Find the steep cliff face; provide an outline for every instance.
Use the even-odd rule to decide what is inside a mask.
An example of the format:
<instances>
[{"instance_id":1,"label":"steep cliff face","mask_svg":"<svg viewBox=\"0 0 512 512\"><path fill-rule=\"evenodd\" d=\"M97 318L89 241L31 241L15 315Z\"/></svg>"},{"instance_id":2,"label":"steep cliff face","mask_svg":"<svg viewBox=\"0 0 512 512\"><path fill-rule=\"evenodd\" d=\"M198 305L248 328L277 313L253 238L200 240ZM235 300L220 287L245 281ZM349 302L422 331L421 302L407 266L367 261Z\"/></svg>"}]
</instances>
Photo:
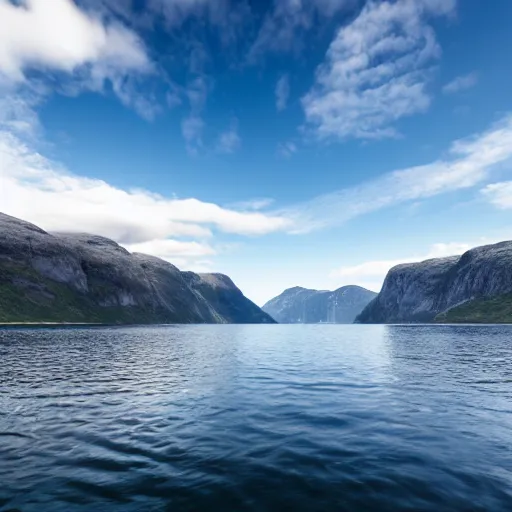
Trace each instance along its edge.
<instances>
[{"instance_id":1,"label":"steep cliff face","mask_svg":"<svg viewBox=\"0 0 512 512\"><path fill-rule=\"evenodd\" d=\"M90 234L50 234L33 225L0 213L0 321L21 322L27 321L135 323L271 323L272 319L244 296L229 278L222 276L223 287L216 286L213 278L181 271L171 264L158 258L142 254L131 254L112 240ZM191 285L197 281L200 285Z\"/></svg>"},{"instance_id":2,"label":"steep cliff face","mask_svg":"<svg viewBox=\"0 0 512 512\"><path fill-rule=\"evenodd\" d=\"M399 265L389 271L380 293L363 311L356 320L362 323L387 323L430 322L440 315L469 301L480 300L507 294L512 292L512 242L502 242L497 244L474 248L460 256L429 260L419 263Z\"/></svg>"},{"instance_id":3,"label":"steep cliff face","mask_svg":"<svg viewBox=\"0 0 512 512\"><path fill-rule=\"evenodd\" d=\"M82 292L87 291L87 280L80 263L79 257L61 241L34 225L16 218L0 214L0 261L12 263L14 265L24 265L33 269L42 276L59 283L68 284L71 288Z\"/></svg>"},{"instance_id":4,"label":"steep cliff face","mask_svg":"<svg viewBox=\"0 0 512 512\"><path fill-rule=\"evenodd\" d=\"M356 317L363 309L377 294L358 286L346 286L333 291L320 291L296 287L285 290L282 294L267 302L262 309L280 323L319 323L323 322L340 323L352 323Z\"/></svg>"},{"instance_id":5,"label":"steep cliff face","mask_svg":"<svg viewBox=\"0 0 512 512\"><path fill-rule=\"evenodd\" d=\"M210 274L197 274L190 272L183 272L184 278L191 289L205 299L207 302L222 319L229 323L235 323L237 318L241 317L245 319L247 323L275 323L274 319L251 301L244 297L242 293L228 276L216 273Z\"/></svg>"}]
</instances>

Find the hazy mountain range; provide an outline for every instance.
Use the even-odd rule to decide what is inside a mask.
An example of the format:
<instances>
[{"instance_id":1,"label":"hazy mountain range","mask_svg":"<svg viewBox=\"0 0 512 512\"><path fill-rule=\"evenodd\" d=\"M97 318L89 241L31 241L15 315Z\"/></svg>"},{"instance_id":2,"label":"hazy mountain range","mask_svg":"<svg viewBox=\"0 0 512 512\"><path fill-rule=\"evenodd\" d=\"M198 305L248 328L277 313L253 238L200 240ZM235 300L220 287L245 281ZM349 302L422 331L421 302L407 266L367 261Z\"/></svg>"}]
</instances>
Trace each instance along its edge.
<instances>
[{"instance_id":1,"label":"hazy mountain range","mask_svg":"<svg viewBox=\"0 0 512 512\"><path fill-rule=\"evenodd\" d=\"M363 309L377 294L359 286L345 286L334 291L321 291L296 287L285 290L283 293L267 302L262 309L280 323L353 323L356 317Z\"/></svg>"}]
</instances>

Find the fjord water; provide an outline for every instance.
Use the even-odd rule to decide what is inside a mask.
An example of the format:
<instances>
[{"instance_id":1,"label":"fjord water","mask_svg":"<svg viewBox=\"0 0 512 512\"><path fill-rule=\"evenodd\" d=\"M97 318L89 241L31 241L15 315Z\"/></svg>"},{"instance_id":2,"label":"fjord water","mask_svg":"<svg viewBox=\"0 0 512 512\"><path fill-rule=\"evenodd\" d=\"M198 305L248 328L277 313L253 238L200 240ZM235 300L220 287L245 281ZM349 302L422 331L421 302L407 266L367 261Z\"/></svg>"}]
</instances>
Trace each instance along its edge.
<instances>
[{"instance_id":1,"label":"fjord water","mask_svg":"<svg viewBox=\"0 0 512 512\"><path fill-rule=\"evenodd\" d=\"M199 510L234 511L299 511L512 510L512 326L371 326L347 325L239 326L232 325L70 329L6 329L0 331L0 510L41 511L166 511Z\"/></svg>"}]
</instances>

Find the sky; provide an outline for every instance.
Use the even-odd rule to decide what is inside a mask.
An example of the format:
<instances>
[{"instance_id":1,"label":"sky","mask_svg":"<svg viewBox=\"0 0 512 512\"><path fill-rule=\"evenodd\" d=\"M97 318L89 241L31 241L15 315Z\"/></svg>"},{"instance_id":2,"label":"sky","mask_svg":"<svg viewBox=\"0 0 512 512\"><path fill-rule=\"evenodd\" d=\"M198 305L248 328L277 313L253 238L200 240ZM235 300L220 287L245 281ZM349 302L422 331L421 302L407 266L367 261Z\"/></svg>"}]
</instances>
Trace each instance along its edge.
<instances>
[{"instance_id":1,"label":"sky","mask_svg":"<svg viewBox=\"0 0 512 512\"><path fill-rule=\"evenodd\" d=\"M471 247L512 238L512 2L505 0L395 0L0 0L0 211L33 222L48 231L81 231L110 237L129 250L159 256L186 270L227 273L248 297L260 305L292 286L331 290L354 283L378 292L388 269L398 263L459 254Z\"/></svg>"}]
</instances>

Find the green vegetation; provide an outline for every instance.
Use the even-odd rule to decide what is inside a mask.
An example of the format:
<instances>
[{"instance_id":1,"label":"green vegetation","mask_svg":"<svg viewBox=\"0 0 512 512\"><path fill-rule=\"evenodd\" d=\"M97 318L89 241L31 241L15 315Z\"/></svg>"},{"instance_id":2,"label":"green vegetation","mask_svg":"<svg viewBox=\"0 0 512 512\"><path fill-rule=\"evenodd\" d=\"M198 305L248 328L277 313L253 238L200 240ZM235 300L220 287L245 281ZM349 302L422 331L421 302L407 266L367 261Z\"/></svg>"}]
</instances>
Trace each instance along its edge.
<instances>
[{"instance_id":1,"label":"green vegetation","mask_svg":"<svg viewBox=\"0 0 512 512\"><path fill-rule=\"evenodd\" d=\"M68 286L43 277L31 268L13 263L4 261L0 267L0 323L22 323L26 322L35 323L40 322L126 324L165 322L172 321L168 312L158 311L151 311L138 307L101 307L94 303L92 299L86 295L81 294Z\"/></svg>"},{"instance_id":2,"label":"green vegetation","mask_svg":"<svg viewBox=\"0 0 512 512\"><path fill-rule=\"evenodd\" d=\"M512 323L512 293L491 298L483 299L477 299L463 304L437 316L435 321L442 323Z\"/></svg>"}]
</instances>

